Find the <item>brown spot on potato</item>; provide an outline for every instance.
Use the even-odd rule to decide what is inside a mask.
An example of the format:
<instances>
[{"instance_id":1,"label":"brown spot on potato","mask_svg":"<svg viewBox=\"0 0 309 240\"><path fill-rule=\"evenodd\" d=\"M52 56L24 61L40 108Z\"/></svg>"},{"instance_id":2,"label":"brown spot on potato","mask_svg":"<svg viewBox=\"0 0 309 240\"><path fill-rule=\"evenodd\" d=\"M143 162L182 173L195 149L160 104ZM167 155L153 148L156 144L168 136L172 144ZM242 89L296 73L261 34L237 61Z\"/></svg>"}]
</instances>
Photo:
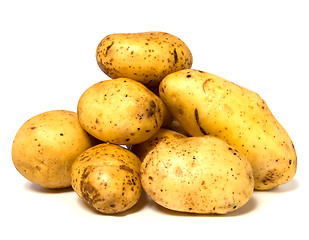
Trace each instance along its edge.
<instances>
[{"instance_id":1,"label":"brown spot on potato","mask_svg":"<svg viewBox=\"0 0 309 240\"><path fill-rule=\"evenodd\" d=\"M203 88L204 93L206 93L206 86L208 82L212 80L213 79L209 79L205 80L202 86Z\"/></svg>"},{"instance_id":2,"label":"brown spot on potato","mask_svg":"<svg viewBox=\"0 0 309 240\"><path fill-rule=\"evenodd\" d=\"M156 111L156 107L157 107L155 102L152 100L151 102L150 100L150 105L148 117L152 117L155 113Z\"/></svg>"},{"instance_id":3,"label":"brown spot on potato","mask_svg":"<svg viewBox=\"0 0 309 240\"><path fill-rule=\"evenodd\" d=\"M173 56L174 54L174 62L176 65L178 61L178 57L177 52L175 47L173 54L174 52Z\"/></svg>"},{"instance_id":4,"label":"brown spot on potato","mask_svg":"<svg viewBox=\"0 0 309 240\"><path fill-rule=\"evenodd\" d=\"M263 184L267 185L269 183L274 183L281 177L279 173L275 171L277 170L274 169L273 170L269 170L266 175L262 181Z\"/></svg>"},{"instance_id":5,"label":"brown spot on potato","mask_svg":"<svg viewBox=\"0 0 309 240\"><path fill-rule=\"evenodd\" d=\"M113 45L114 44L114 40L110 45L106 47L105 58L107 56L108 52Z\"/></svg>"},{"instance_id":6,"label":"brown spot on potato","mask_svg":"<svg viewBox=\"0 0 309 240\"><path fill-rule=\"evenodd\" d=\"M98 194L97 190L87 181L81 181L81 192L83 197L85 201L92 205L95 203L94 198L93 196L97 196Z\"/></svg>"},{"instance_id":7,"label":"brown spot on potato","mask_svg":"<svg viewBox=\"0 0 309 240\"><path fill-rule=\"evenodd\" d=\"M99 192L98 191L87 179L87 178L94 168L93 166L89 166L85 168L83 173L82 175L82 179L80 183L80 188L83 199L89 204L93 206L93 205L99 201L101 201Z\"/></svg>"},{"instance_id":8,"label":"brown spot on potato","mask_svg":"<svg viewBox=\"0 0 309 240\"><path fill-rule=\"evenodd\" d=\"M134 173L133 169L132 169L129 167L125 165L121 165L118 167L122 170L124 170L132 174Z\"/></svg>"},{"instance_id":9,"label":"brown spot on potato","mask_svg":"<svg viewBox=\"0 0 309 240\"><path fill-rule=\"evenodd\" d=\"M197 124L199 126L200 130L204 135L208 135L208 133L206 133L206 132L202 127L200 124L198 111L199 110L195 109L194 113Z\"/></svg>"}]
</instances>

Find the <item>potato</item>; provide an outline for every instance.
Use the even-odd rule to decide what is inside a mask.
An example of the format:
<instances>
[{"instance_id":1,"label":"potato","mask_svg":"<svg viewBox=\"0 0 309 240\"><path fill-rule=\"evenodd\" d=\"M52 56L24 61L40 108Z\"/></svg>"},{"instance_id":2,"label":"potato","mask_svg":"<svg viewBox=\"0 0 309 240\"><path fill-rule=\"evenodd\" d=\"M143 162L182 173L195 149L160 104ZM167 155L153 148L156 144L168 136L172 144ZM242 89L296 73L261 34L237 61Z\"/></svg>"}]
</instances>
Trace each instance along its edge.
<instances>
[{"instance_id":1,"label":"potato","mask_svg":"<svg viewBox=\"0 0 309 240\"><path fill-rule=\"evenodd\" d=\"M178 138L182 138L186 137L186 136L177 132L167 129L161 128L154 136L142 143L135 145L132 146L131 151L137 155L140 159L142 161L149 151L150 151L157 145L162 141L167 140Z\"/></svg>"},{"instance_id":2,"label":"potato","mask_svg":"<svg viewBox=\"0 0 309 240\"><path fill-rule=\"evenodd\" d=\"M159 85L160 81L168 74L183 69L191 68L192 64L192 55L189 49L185 43L174 35L162 32L144 32L140 33L121 33L109 35L102 39L96 50L96 59L99 66L103 72L112 78L118 78L123 77L132 79L143 83L148 86L155 85Z\"/></svg>"},{"instance_id":3,"label":"potato","mask_svg":"<svg viewBox=\"0 0 309 240\"><path fill-rule=\"evenodd\" d=\"M247 158L253 167L256 190L267 190L290 181L295 175L297 162L297 158L294 146L288 134L276 119L264 101L258 94L210 73L189 69L176 72L169 75L161 82L160 89L160 96L172 114L188 133L193 136L201 136L209 134L221 138L241 151Z\"/></svg>"},{"instance_id":4,"label":"potato","mask_svg":"<svg viewBox=\"0 0 309 240\"><path fill-rule=\"evenodd\" d=\"M156 147L147 154L141 165L141 180L143 188L147 193L155 202L164 207L176 211L205 214L224 214L238 209L249 201L252 195L254 187L253 174L251 166L247 159L235 148L229 145L224 141L212 136L206 136L202 137L190 137L178 139L174 139L164 142L159 143Z\"/></svg>"},{"instance_id":5,"label":"potato","mask_svg":"<svg viewBox=\"0 0 309 240\"><path fill-rule=\"evenodd\" d=\"M69 187L71 183L71 179L70 174L71 170L71 166L76 157L80 155L85 150L93 146L95 143L94 139L85 132L78 122L77 113L63 110L55 110L39 114L33 117L23 124L18 131L14 139L12 147L12 158L14 165L20 174L30 181L46 188L60 188Z\"/></svg>"},{"instance_id":6,"label":"potato","mask_svg":"<svg viewBox=\"0 0 309 240\"><path fill-rule=\"evenodd\" d=\"M102 143L87 150L78 157L72 166L72 186L74 190L86 203L102 213L111 214L123 212L129 209L135 205L139 199L141 194L140 171L140 161L138 157L128 150L120 146L110 144Z\"/></svg>"},{"instance_id":7,"label":"potato","mask_svg":"<svg viewBox=\"0 0 309 240\"><path fill-rule=\"evenodd\" d=\"M98 139L103 141L121 145L129 145L141 143L154 135L160 128L166 115L166 107L159 97L158 97L142 84L136 81L126 78L119 78L96 83L85 91L79 100L77 113L82 127L89 133Z\"/></svg>"}]
</instances>

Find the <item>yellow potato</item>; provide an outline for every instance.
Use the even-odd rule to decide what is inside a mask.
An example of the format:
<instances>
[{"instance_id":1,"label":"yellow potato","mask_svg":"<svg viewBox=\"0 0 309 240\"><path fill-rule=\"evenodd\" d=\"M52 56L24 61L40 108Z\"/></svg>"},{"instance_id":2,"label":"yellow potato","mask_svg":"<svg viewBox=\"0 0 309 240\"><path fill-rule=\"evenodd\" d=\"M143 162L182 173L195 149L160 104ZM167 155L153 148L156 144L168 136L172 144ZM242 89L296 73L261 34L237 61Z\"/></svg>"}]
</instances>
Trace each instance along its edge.
<instances>
[{"instance_id":1,"label":"yellow potato","mask_svg":"<svg viewBox=\"0 0 309 240\"><path fill-rule=\"evenodd\" d=\"M72 186L74 190L86 203L102 213L111 214L123 212L129 209L135 205L139 199L141 194L140 171L140 161L138 157L128 150L120 146L104 143L95 146L87 150L78 157L72 166Z\"/></svg>"},{"instance_id":2,"label":"yellow potato","mask_svg":"<svg viewBox=\"0 0 309 240\"><path fill-rule=\"evenodd\" d=\"M150 151L157 145L162 141L186 137L184 135L174 131L167 129L161 128L154 136L142 143L135 145L132 146L131 151L137 155L140 159L142 161L149 151Z\"/></svg>"},{"instance_id":3,"label":"yellow potato","mask_svg":"<svg viewBox=\"0 0 309 240\"><path fill-rule=\"evenodd\" d=\"M140 33L121 33L109 35L102 39L97 48L96 53L96 58L99 66L103 72L112 78L118 78L123 77L133 79L142 83L148 86L153 85L158 85L160 82L167 74L183 69L191 68L192 64L192 55L186 44L176 36L162 32L144 32Z\"/></svg>"},{"instance_id":4,"label":"yellow potato","mask_svg":"<svg viewBox=\"0 0 309 240\"><path fill-rule=\"evenodd\" d=\"M297 158L294 146L288 134L273 115L263 99L258 94L210 73L189 69L176 72L169 75L160 83L160 94L161 98L176 119L191 136L200 136L209 134L221 138L241 151L248 159L253 167L255 180L255 189L260 190L267 190L290 181L295 175L297 162Z\"/></svg>"},{"instance_id":5,"label":"yellow potato","mask_svg":"<svg viewBox=\"0 0 309 240\"><path fill-rule=\"evenodd\" d=\"M133 80L125 78L116 79L103 81L95 84L86 90L81 97L78 104L78 114L79 120L83 128L89 133L98 139L103 141L121 145L128 145L141 143L154 135L160 128L166 115L166 107L159 97L158 97L142 84Z\"/></svg>"},{"instance_id":6,"label":"yellow potato","mask_svg":"<svg viewBox=\"0 0 309 240\"><path fill-rule=\"evenodd\" d=\"M203 137L190 137L172 140L160 143L146 155L141 165L141 180L143 188L147 193L155 202L164 207L176 211L205 214L224 214L235 210L241 207L248 202L252 195L254 187L253 174L251 166L247 159L236 149L225 142L213 136L205 136Z\"/></svg>"},{"instance_id":7,"label":"yellow potato","mask_svg":"<svg viewBox=\"0 0 309 240\"><path fill-rule=\"evenodd\" d=\"M70 173L72 164L76 157L80 155L85 150L95 144L94 139L85 132L78 122L77 113L63 110L55 110L39 114L33 117L23 124L18 131L14 139L12 147L12 159L15 166L19 173L32 182L47 188L60 188L69 187L71 183Z\"/></svg>"}]
</instances>

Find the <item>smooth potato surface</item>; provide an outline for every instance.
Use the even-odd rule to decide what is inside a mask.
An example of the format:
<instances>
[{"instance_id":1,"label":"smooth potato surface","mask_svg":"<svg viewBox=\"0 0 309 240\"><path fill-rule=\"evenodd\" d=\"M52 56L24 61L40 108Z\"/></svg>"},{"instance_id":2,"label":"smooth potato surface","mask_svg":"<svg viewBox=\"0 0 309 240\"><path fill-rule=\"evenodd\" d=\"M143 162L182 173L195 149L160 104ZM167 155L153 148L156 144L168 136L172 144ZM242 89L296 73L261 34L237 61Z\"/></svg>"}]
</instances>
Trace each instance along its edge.
<instances>
[{"instance_id":1,"label":"smooth potato surface","mask_svg":"<svg viewBox=\"0 0 309 240\"><path fill-rule=\"evenodd\" d=\"M19 173L32 182L47 188L60 188L69 187L71 183L71 179L70 175L72 163L78 155L95 144L94 139L85 132L78 122L77 113L63 110L55 110L42 113L33 117L23 124L15 136L12 147L12 159L15 166Z\"/></svg>"},{"instance_id":2,"label":"smooth potato surface","mask_svg":"<svg viewBox=\"0 0 309 240\"><path fill-rule=\"evenodd\" d=\"M236 210L248 202L252 195L254 186L253 174L251 166L247 159L236 149L225 142L215 137L209 136L203 137L191 137L179 139L175 139L165 142L160 143L146 155L141 165L141 178L142 186L150 197L157 203L162 206L176 211L205 214L224 214Z\"/></svg>"},{"instance_id":3,"label":"smooth potato surface","mask_svg":"<svg viewBox=\"0 0 309 240\"><path fill-rule=\"evenodd\" d=\"M186 44L176 36L162 32L143 32L141 33L121 33L109 35L102 39L97 48L96 53L96 57L98 64L102 71L112 78L117 78L124 77L136 80L148 86L154 85L158 85L163 78L168 74L182 69L186 69L192 67L192 55Z\"/></svg>"},{"instance_id":4,"label":"smooth potato surface","mask_svg":"<svg viewBox=\"0 0 309 240\"><path fill-rule=\"evenodd\" d=\"M176 72L169 75L160 83L160 94L161 98L176 119L191 136L201 136L209 134L221 138L241 151L248 159L253 167L255 180L255 189L260 190L267 190L290 181L295 175L297 163L297 158L294 146L288 134L273 115L264 100L256 93L210 73L189 69Z\"/></svg>"},{"instance_id":5,"label":"smooth potato surface","mask_svg":"<svg viewBox=\"0 0 309 240\"><path fill-rule=\"evenodd\" d=\"M149 90L142 84L133 80L125 78L119 78L117 79L107 80L95 84L86 90L81 97L78 104L78 115L80 123L86 131L98 139L103 141L121 145L124 144L129 145L141 143L154 135L160 128L166 115L166 108L161 99Z\"/></svg>"},{"instance_id":6,"label":"smooth potato surface","mask_svg":"<svg viewBox=\"0 0 309 240\"><path fill-rule=\"evenodd\" d=\"M140 171L140 161L138 157L128 150L120 146L104 143L95 146L87 150L78 157L72 166L72 186L75 191L86 203L102 213L111 214L123 212L129 209L135 205L139 199L141 194Z\"/></svg>"}]
</instances>

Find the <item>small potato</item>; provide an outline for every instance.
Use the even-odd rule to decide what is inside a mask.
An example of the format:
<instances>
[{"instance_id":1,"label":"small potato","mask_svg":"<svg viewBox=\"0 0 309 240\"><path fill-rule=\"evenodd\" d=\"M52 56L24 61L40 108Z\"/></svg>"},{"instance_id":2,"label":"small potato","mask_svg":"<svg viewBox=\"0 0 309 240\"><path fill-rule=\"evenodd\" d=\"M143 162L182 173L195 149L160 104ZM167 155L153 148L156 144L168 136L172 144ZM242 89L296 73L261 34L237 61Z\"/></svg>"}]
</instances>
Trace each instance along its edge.
<instances>
[{"instance_id":1,"label":"small potato","mask_svg":"<svg viewBox=\"0 0 309 240\"><path fill-rule=\"evenodd\" d=\"M86 203L102 213L111 214L123 212L134 206L139 199L141 194L140 171L140 161L138 157L128 150L120 146L104 143L95 146L87 150L78 157L72 166L72 186L74 190Z\"/></svg>"},{"instance_id":2,"label":"small potato","mask_svg":"<svg viewBox=\"0 0 309 240\"><path fill-rule=\"evenodd\" d=\"M160 96L172 114L181 125L190 135L195 136L211 135L219 138L234 146L246 156L253 168L255 180L255 190L267 190L288 182L295 176L297 165L297 157L293 143L287 132L274 116L264 100L256 93L213 74L192 69L186 69L170 74L163 79L160 85Z\"/></svg>"},{"instance_id":3,"label":"small potato","mask_svg":"<svg viewBox=\"0 0 309 240\"><path fill-rule=\"evenodd\" d=\"M247 159L236 149L225 142L215 137L209 136L203 137L190 137L172 140L160 143L146 155L141 165L141 179L142 185L147 194L157 203L162 206L176 211L205 214L224 214L236 210L248 202L252 195L254 187L253 174L251 166Z\"/></svg>"},{"instance_id":4,"label":"small potato","mask_svg":"<svg viewBox=\"0 0 309 240\"><path fill-rule=\"evenodd\" d=\"M96 59L99 66L103 72L112 78L117 78L124 77L136 80L148 86L155 85L159 85L160 81L168 74L183 69L191 68L192 64L192 55L186 44L176 36L162 32L143 32L141 33L121 33L109 35L102 39L97 48L96 53Z\"/></svg>"},{"instance_id":5,"label":"small potato","mask_svg":"<svg viewBox=\"0 0 309 240\"><path fill-rule=\"evenodd\" d=\"M154 135L160 128L166 115L166 107L159 97L153 93L142 84L133 80L125 78L116 79L103 81L95 84L86 90L81 97L78 104L78 114L79 120L83 128L89 133L98 139L103 141L121 145L129 145L141 143Z\"/></svg>"},{"instance_id":6,"label":"small potato","mask_svg":"<svg viewBox=\"0 0 309 240\"><path fill-rule=\"evenodd\" d=\"M85 150L91 147L95 144L94 139L85 132L78 122L77 113L63 110L54 110L37 115L25 122L18 131L14 139L12 147L12 159L15 166L19 173L32 182L47 188L60 188L69 187L71 183L71 166L76 157L80 155Z\"/></svg>"},{"instance_id":7,"label":"small potato","mask_svg":"<svg viewBox=\"0 0 309 240\"><path fill-rule=\"evenodd\" d=\"M174 131L167 129L161 128L154 136L142 143L135 145L132 146L131 151L137 155L140 159L142 161L149 151L150 151L157 145L162 141L186 137L184 135Z\"/></svg>"}]
</instances>

